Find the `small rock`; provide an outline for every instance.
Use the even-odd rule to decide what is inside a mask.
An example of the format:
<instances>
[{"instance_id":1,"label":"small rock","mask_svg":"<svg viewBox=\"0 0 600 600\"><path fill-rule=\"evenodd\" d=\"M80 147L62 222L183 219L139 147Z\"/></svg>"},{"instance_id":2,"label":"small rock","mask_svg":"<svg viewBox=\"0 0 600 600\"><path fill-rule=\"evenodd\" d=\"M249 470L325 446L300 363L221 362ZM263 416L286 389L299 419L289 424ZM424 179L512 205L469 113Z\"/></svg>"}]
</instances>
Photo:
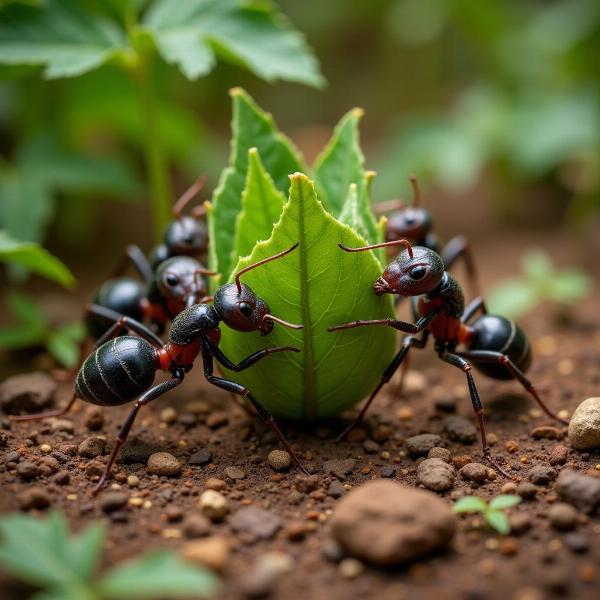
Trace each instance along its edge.
<instances>
[{"instance_id":1,"label":"small rock","mask_svg":"<svg viewBox=\"0 0 600 600\"><path fill-rule=\"evenodd\" d=\"M590 476L582 474L570 469L564 469L558 478L554 489L561 499L573 505L583 512L591 514L600 507L600 478Z\"/></svg>"},{"instance_id":2,"label":"small rock","mask_svg":"<svg viewBox=\"0 0 600 600\"><path fill-rule=\"evenodd\" d=\"M89 407L86 412L84 423L87 428L92 431L97 431L101 430L104 424L104 415L102 409L99 407Z\"/></svg>"},{"instance_id":3,"label":"small rock","mask_svg":"<svg viewBox=\"0 0 600 600\"><path fill-rule=\"evenodd\" d=\"M426 456L433 447L439 447L443 446L442 439L439 435L425 433L408 438L405 443L409 454L414 457L422 456Z\"/></svg>"},{"instance_id":4,"label":"small rock","mask_svg":"<svg viewBox=\"0 0 600 600\"><path fill-rule=\"evenodd\" d=\"M571 532L562 537L565 544L572 552L577 553L584 553L588 551L590 547L590 541L588 536L582 533L576 532Z\"/></svg>"},{"instance_id":5,"label":"small rock","mask_svg":"<svg viewBox=\"0 0 600 600\"><path fill-rule=\"evenodd\" d=\"M558 474L556 470L550 466L542 465L536 465L529 470L528 477L531 482L536 485L547 485L556 478Z\"/></svg>"},{"instance_id":6,"label":"small rock","mask_svg":"<svg viewBox=\"0 0 600 600\"><path fill-rule=\"evenodd\" d=\"M510 481L502 485L501 489L501 493L504 494L516 494L517 488L516 482Z\"/></svg>"},{"instance_id":7,"label":"small rock","mask_svg":"<svg viewBox=\"0 0 600 600\"><path fill-rule=\"evenodd\" d=\"M229 545L226 539L221 536L213 536L204 539L196 540L183 544L181 551L181 556L186 560L201 566L206 566L217 571L223 571L227 564L229 556Z\"/></svg>"},{"instance_id":8,"label":"small rock","mask_svg":"<svg viewBox=\"0 0 600 600\"><path fill-rule=\"evenodd\" d=\"M248 533L257 538L264 539L270 539L281 528L282 524L281 518L273 513L254 506L249 506L241 509L232 515L229 521L234 531Z\"/></svg>"},{"instance_id":9,"label":"small rock","mask_svg":"<svg viewBox=\"0 0 600 600\"><path fill-rule=\"evenodd\" d=\"M471 462L467 464L461 468L460 473L462 478L469 481L479 484L486 482L488 478L488 469L485 465L478 463Z\"/></svg>"},{"instance_id":10,"label":"small rock","mask_svg":"<svg viewBox=\"0 0 600 600\"><path fill-rule=\"evenodd\" d=\"M550 507L548 513L548 517L552 526L556 529L562 531L570 531L576 527L578 519L578 512L572 505L565 503L559 502Z\"/></svg>"},{"instance_id":11,"label":"small rock","mask_svg":"<svg viewBox=\"0 0 600 600\"><path fill-rule=\"evenodd\" d=\"M40 469L44 475L54 474L60 469L60 464L58 460L53 456L44 456L40 458Z\"/></svg>"},{"instance_id":12,"label":"small rock","mask_svg":"<svg viewBox=\"0 0 600 600\"><path fill-rule=\"evenodd\" d=\"M447 395L445 395L435 399L434 402L435 409L441 412L452 413L456 411L456 399Z\"/></svg>"},{"instance_id":13,"label":"small rock","mask_svg":"<svg viewBox=\"0 0 600 600\"><path fill-rule=\"evenodd\" d=\"M51 503L50 497L47 491L42 488L34 486L27 489L20 493L17 498L19 505L22 510L39 509L47 508Z\"/></svg>"},{"instance_id":14,"label":"small rock","mask_svg":"<svg viewBox=\"0 0 600 600\"><path fill-rule=\"evenodd\" d=\"M102 511L106 513L111 513L120 509L126 505L128 501L128 496L126 493L117 491L110 491L103 494L99 499L99 505Z\"/></svg>"},{"instance_id":15,"label":"small rock","mask_svg":"<svg viewBox=\"0 0 600 600\"><path fill-rule=\"evenodd\" d=\"M339 480L335 479L330 484L327 491L328 495L334 498L339 498L343 496L346 492L345 487Z\"/></svg>"},{"instance_id":16,"label":"small rock","mask_svg":"<svg viewBox=\"0 0 600 600\"><path fill-rule=\"evenodd\" d=\"M451 453L448 449L439 447L434 447L427 453L427 458L438 458L448 463L452 463L452 457Z\"/></svg>"},{"instance_id":17,"label":"small rock","mask_svg":"<svg viewBox=\"0 0 600 600\"><path fill-rule=\"evenodd\" d=\"M427 379L421 372L410 368L404 375L403 390L407 396L421 394L427 389ZM395 379L399 380L402 376L401 374Z\"/></svg>"},{"instance_id":18,"label":"small rock","mask_svg":"<svg viewBox=\"0 0 600 600\"><path fill-rule=\"evenodd\" d=\"M272 468L279 471L284 471L288 469L291 464L291 458L288 452L284 450L272 450L268 456L268 461Z\"/></svg>"},{"instance_id":19,"label":"small rock","mask_svg":"<svg viewBox=\"0 0 600 600\"><path fill-rule=\"evenodd\" d=\"M477 430L471 421L461 416L449 416L444 423L444 429L452 440L466 444L470 444L476 441L477 437Z\"/></svg>"},{"instance_id":20,"label":"small rock","mask_svg":"<svg viewBox=\"0 0 600 600\"><path fill-rule=\"evenodd\" d=\"M86 458L95 458L103 454L105 448L106 442L103 438L97 437L91 437L87 438L80 443L78 447L78 454Z\"/></svg>"},{"instance_id":21,"label":"small rock","mask_svg":"<svg viewBox=\"0 0 600 600\"><path fill-rule=\"evenodd\" d=\"M363 563L355 559L351 558L346 558L341 560L338 566L339 571L341 576L347 579L353 579L361 575L364 571L364 567Z\"/></svg>"},{"instance_id":22,"label":"small rock","mask_svg":"<svg viewBox=\"0 0 600 600\"><path fill-rule=\"evenodd\" d=\"M455 472L454 467L443 460L439 458L429 458L424 460L418 465L417 472L417 481L432 491L439 492L447 491L453 487Z\"/></svg>"},{"instance_id":23,"label":"small rock","mask_svg":"<svg viewBox=\"0 0 600 600\"><path fill-rule=\"evenodd\" d=\"M516 492L517 495L526 500L530 500L535 498L538 490L536 486L531 483L527 481L522 481L517 485Z\"/></svg>"},{"instance_id":24,"label":"small rock","mask_svg":"<svg viewBox=\"0 0 600 600\"><path fill-rule=\"evenodd\" d=\"M184 513L183 509L179 506L171 504L166 506L165 515L169 522L176 522L180 521L183 517Z\"/></svg>"},{"instance_id":25,"label":"small rock","mask_svg":"<svg viewBox=\"0 0 600 600\"><path fill-rule=\"evenodd\" d=\"M375 453L379 452L381 447L380 446L377 442L368 439L363 442L363 446L365 450L365 452L370 453Z\"/></svg>"},{"instance_id":26,"label":"small rock","mask_svg":"<svg viewBox=\"0 0 600 600\"><path fill-rule=\"evenodd\" d=\"M152 454L160 451L160 446L137 439L131 439L124 444L118 457L117 462L125 464L144 463L145 465Z\"/></svg>"},{"instance_id":27,"label":"small rock","mask_svg":"<svg viewBox=\"0 0 600 600\"><path fill-rule=\"evenodd\" d=\"M177 419L177 414L176 410L172 407L165 407L160 413L160 420L165 423L170 424L174 423Z\"/></svg>"},{"instance_id":28,"label":"small rock","mask_svg":"<svg viewBox=\"0 0 600 600\"><path fill-rule=\"evenodd\" d=\"M304 523L301 521L291 521L287 526L285 530L285 534L287 539L293 542L300 541L305 538L306 534L306 529Z\"/></svg>"},{"instance_id":29,"label":"small rock","mask_svg":"<svg viewBox=\"0 0 600 600\"><path fill-rule=\"evenodd\" d=\"M212 461L212 454L210 450L206 448L203 448L191 455L188 460L188 464L195 466L202 466L208 464Z\"/></svg>"},{"instance_id":30,"label":"small rock","mask_svg":"<svg viewBox=\"0 0 600 600\"><path fill-rule=\"evenodd\" d=\"M227 500L219 491L208 489L201 494L199 501L199 505L204 515L208 517L212 521L217 522L224 519L228 511L228 505Z\"/></svg>"},{"instance_id":31,"label":"small rock","mask_svg":"<svg viewBox=\"0 0 600 600\"><path fill-rule=\"evenodd\" d=\"M531 437L536 439L561 440L564 436L564 432L556 427L548 426L540 426L533 429L530 433Z\"/></svg>"},{"instance_id":32,"label":"small rock","mask_svg":"<svg viewBox=\"0 0 600 600\"><path fill-rule=\"evenodd\" d=\"M7 453L4 457L4 463L8 465L9 464L15 464L19 463L21 457L19 453L15 451L12 451Z\"/></svg>"},{"instance_id":33,"label":"small rock","mask_svg":"<svg viewBox=\"0 0 600 600\"><path fill-rule=\"evenodd\" d=\"M356 460L352 459L342 459L340 460L334 460L326 461L323 466L325 473L331 474L338 478L338 479L343 480L352 472L356 465Z\"/></svg>"},{"instance_id":34,"label":"small rock","mask_svg":"<svg viewBox=\"0 0 600 600\"><path fill-rule=\"evenodd\" d=\"M149 473L164 476L178 476L182 470L182 466L176 457L169 453L165 452L158 452L151 455L148 460L147 469Z\"/></svg>"},{"instance_id":35,"label":"small rock","mask_svg":"<svg viewBox=\"0 0 600 600\"><path fill-rule=\"evenodd\" d=\"M188 538L197 538L209 535L211 528L210 522L204 515L197 513L186 514L183 523L183 533Z\"/></svg>"},{"instance_id":36,"label":"small rock","mask_svg":"<svg viewBox=\"0 0 600 600\"><path fill-rule=\"evenodd\" d=\"M330 520L333 534L342 547L352 556L380 566L400 564L420 558L433 551L446 547L453 537L457 521L448 504L431 492L410 488L388 480L373 480L354 488L339 502Z\"/></svg>"},{"instance_id":37,"label":"small rock","mask_svg":"<svg viewBox=\"0 0 600 600\"><path fill-rule=\"evenodd\" d=\"M600 447L600 397L593 397L585 400L577 407L570 420L568 431L568 438L573 448L583 450Z\"/></svg>"},{"instance_id":38,"label":"small rock","mask_svg":"<svg viewBox=\"0 0 600 600\"><path fill-rule=\"evenodd\" d=\"M26 374L16 375L5 379L0 386L0 405L5 413L14 415L23 412L31 413L38 412L47 407L52 403L57 386L56 382L49 376L41 372L35 372Z\"/></svg>"},{"instance_id":39,"label":"small rock","mask_svg":"<svg viewBox=\"0 0 600 600\"><path fill-rule=\"evenodd\" d=\"M131 487L136 487L140 484L140 480L138 476L134 475L128 475L126 481L128 486Z\"/></svg>"},{"instance_id":40,"label":"small rock","mask_svg":"<svg viewBox=\"0 0 600 600\"><path fill-rule=\"evenodd\" d=\"M104 472L106 466L101 460L95 459L88 462L85 466L85 471L87 476L91 478L101 476Z\"/></svg>"},{"instance_id":41,"label":"small rock","mask_svg":"<svg viewBox=\"0 0 600 600\"><path fill-rule=\"evenodd\" d=\"M204 482L204 487L211 490L222 491L227 489L227 484L224 480L217 478L209 478Z\"/></svg>"},{"instance_id":42,"label":"small rock","mask_svg":"<svg viewBox=\"0 0 600 600\"><path fill-rule=\"evenodd\" d=\"M39 469L36 465L28 461L18 462L16 469L17 475L26 481L32 480L36 478L39 474Z\"/></svg>"},{"instance_id":43,"label":"small rock","mask_svg":"<svg viewBox=\"0 0 600 600\"><path fill-rule=\"evenodd\" d=\"M278 552L267 552L258 558L252 570L243 577L241 584L242 591L247 597L254 598L262 598L271 594L275 588L280 578L292 570L294 562L292 557L286 553Z\"/></svg>"},{"instance_id":44,"label":"small rock","mask_svg":"<svg viewBox=\"0 0 600 600\"><path fill-rule=\"evenodd\" d=\"M233 466L225 468L225 472L226 476L233 480L239 480L245 478L245 472L241 468Z\"/></svg>"},{"instance_id":45,"label":"small rock","mask_svg":"<svg viewBox=\"0 0 600 600\"><path fill-rule=\"evenodd\" d=\"M64 470L59 470L55 475L53 479L58 485L68 485L70 481L70 475L68 471Z\"/></svg>"},{"instance_id":46,"label":"small rock","mask_svg":"<svg viewBox=\"0 0 600 600\"><path fill-rule=\"evenodd\" d=\"M311 475L307 476L301 475L297 475L294 480L294 486L297 491L303 493L309 493L315 490L319 487L319 477L316 475Z\"/></svg>"},{"instance_id":47,"label":"small rock","mask_svg":"<svg viewBox=\"0 0 600 600\"><path fill-rule=\"evenodd\" d=\"M554 466L559 466L564 465L567 461L569 453L569 450L566 446L558 445L552 449L549 460L549 463Z\"/></svg>"},{"instance_id":48,"label":"small rock","mask_svg":"<svg viewBox=\"0 0 600 600\"><path fill-rule=\"evenodd\" d=\"M72 420L66 419L54 418L51 423L51 430L54 432L64 432L70 434L74 433L74 426Z\"/></svg>"},{"instance_id":49,"label":"small rock","mask_svg":"<svg viewBox=\"0 0 600 600\"><path fill-rule=\"evenodd\" d=\"M380 473L381 477L384 478L393 478L396 473L396 469L394 466L390 465L386 465L381 468Z\"/></svg>"},{"instance_id":50,"label":"small rock","mask_svg":"<svg viewBox=\"0 0 600 600\"><path fill-rule=\"evenodd\" d=\"M515 512L510 514L509 518L511 533L515 535L521 535L530 529L532 524L531 519L528 513L524 512Z\"/></svg>"},{"instance_id":51,"label":"small rock","mask_svg":"<svg viewBox=\"0 0 600 600\"><path fill-rule=\"evenodd\" d=\"M211 414L206 418L206 424L210 429L216 429L224 426L228 424L229 420L229 415L225 412L215 412Z\"/></svg>"}]
</instances>

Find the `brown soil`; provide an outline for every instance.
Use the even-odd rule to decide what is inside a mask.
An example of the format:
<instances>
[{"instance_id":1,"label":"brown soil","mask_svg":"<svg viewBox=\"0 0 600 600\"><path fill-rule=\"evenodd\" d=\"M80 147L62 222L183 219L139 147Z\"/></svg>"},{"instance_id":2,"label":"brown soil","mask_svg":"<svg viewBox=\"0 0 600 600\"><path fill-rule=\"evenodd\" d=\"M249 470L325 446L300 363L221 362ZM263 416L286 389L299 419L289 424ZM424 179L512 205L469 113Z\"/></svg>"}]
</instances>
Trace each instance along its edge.
<instances>
[{"instance_id":1,"label":"brown soil","mask_svg":"<svg viewBox=\"0 0 600 600\"><path fill-rule=\"evenodd\" d=\"M244 598L243 589L256 558L273 549L293 556L295 568L278 583L271 595L276 599L409 598L509 598L517 600L535 600L549 597L596 598L600 596L600 520L582 515L577 530L590 547L579 554L568 547L567 534L552 530L546 515L557 498L552 485L538 486L537 496L512 510L529 515L532 527L521 535L504 538L485 528L475 516L462 517L450 551L397 570L380 570L366 566L363 573L352 579L343 577L337 562L327 557L329 515L338 501L327 494L333 476L324 474L322 466L326 460L353 457L358 463L343 483L350 488L395 468L393 479L415 486L416 461L406 455L404 439L422 432L441 434L456 460L481 460L479 443L467 445L449 440L441 426L447 414L435 408L437 400L456 401L456 413L471 416L467 389L461 373L436 361L431 348L421 352L412 366L425 376L426 389L415 388L400 401L392 392L379 398L365 426L365 439L370 439L378 423L390 424L391 435L369 454L362 441L332 443L344 423L342 419L307 427L287 426L288 436L319 480L317 490L299 495L294 490L298 475L294 468L280 475L268 465L267 454L278 446L272 436L229 401L228 396L206 386L199 371L192 374L184 388L144 410L130 437L145 441L178 457L184 465L182 474L174 479L149 475L144 464L118 465L112 485L148 503L141 507L129 506L107 516L89 493L94 485L85 468L93 460L70 455L62 466L70 472L70 484L58 486L49 475L24 483L13 470L0 465L0 512L18 510L18 496L33 485L47 489L52 506L63 510L76 530L99 518L107 523L109 535L104 561L108 565L154 547L180 548L186 542L181 522L167 522L167 507L180 507L184 513L198 513L198 498L208 477L224 479L230 513L249 504L266 509L282 517L285 526L269 540L259 540L233 531L228 520L211 526L211 535L226 536L232 549L223 574L225 599ZM572 323L560 325L551 309L546 308L524 322L533 344L535 359L530 374L553 409L572 411L585 398L598 395L600 356L600 315L591 299ZM534 427L551 424L515 382L497 382L476 376L486 407L488 430L496 440L492 450L518 482L526 479L530 467L547 464L553 447L569 443L565 440L536 440L529 434ZM74 422L74 434L52 433L49 423L11 424L4 454L17 450L23 459L38 463L43 455L41 445L48 444L53 450L101 434L110 443L128 408L104 409L104 424L100 432L89 431L84 423L88 406L81 405L67 417ZM457 478L453 490L440 495L449 501L465 493L491 498L508 482L499 477L478 487ZM600 454L570 451L566 466L600 475ZM224 411L227 423L212 429L206 425L206 413L189 416L199 401L208 404L211 412ZM201 448L209 448L213 460L206 466L188 466L188 457ZM288 525L302 522L306 535L299 541L288 540ZM176 409L178 420L170 426L160 422L161 411L168 405ZM246 478L234 481L226 476L226 467L241 467ZM57 403L67 401L71 386L62 383ZM133 489L126 482L126 475L137 474L141 483ZM499 273L512 270L496 258Z\"/></svg>"}]
</instances>

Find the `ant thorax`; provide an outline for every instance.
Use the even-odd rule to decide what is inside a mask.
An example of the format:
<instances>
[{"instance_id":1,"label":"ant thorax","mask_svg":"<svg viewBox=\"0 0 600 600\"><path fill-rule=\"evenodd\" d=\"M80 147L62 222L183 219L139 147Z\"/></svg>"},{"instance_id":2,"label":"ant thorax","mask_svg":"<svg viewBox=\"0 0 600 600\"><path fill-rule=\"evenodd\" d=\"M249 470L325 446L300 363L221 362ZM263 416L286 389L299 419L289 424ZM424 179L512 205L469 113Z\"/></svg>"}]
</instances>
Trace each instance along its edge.
<instances>
[{"instance_id":1,"label":"ant thorax","mask_svg":"<svg viewBox=\"0 0 600 600\"><path fill-rule=\"evenodd\" d=\"M464 296L461 286L453 276L447 272L445 272L440 283L435 289L423 296L424 303L428 303L440 299L443 303L443 312L448 315L453 317L460 318L464 310L465 305Z\"/></svg>"}]
</instances>

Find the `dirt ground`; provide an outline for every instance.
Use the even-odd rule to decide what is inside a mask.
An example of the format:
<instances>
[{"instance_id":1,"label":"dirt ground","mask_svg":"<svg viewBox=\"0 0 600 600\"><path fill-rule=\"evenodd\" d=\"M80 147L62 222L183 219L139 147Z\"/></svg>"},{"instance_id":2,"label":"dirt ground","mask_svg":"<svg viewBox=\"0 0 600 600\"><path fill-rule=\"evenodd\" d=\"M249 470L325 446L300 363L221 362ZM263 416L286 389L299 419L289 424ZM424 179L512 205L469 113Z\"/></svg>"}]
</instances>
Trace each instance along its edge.
<instances>
[{"instance_id":1,"label":"dirt ground","mask_svg":"<svg viewBox=\"0 0 600 600\"><path fill-rule=\"evenodd\" d=\"M227 499L230 515L246 505L263 508L282 519L282 527L265 540L245 531L233 531L230 519L208 525L208 535L226 538L230 549L221 573L224 584L222 598L232 600L259 593L250 584L256 560L267 552L280 551L293 558L293 568L270 589L271 597L280 600L303 598L323 600L372 597L384 600L438 598L539 600L553 597L587 599L600 597L600 518L581 515L575 531L561 532L552 528L546 514L557 498L552 484L538 485L535 496L510 511L524 525L506 539L485 528L478 516L460 516L458 531L449 551L395 570L382 570L366 566L348 576L330 540L328 521L341 492L335 476L323 471L325 461L352 458L357 462L348 475L339 477L344 490L382 476L415 486L417 462L406 453L405 439L420 433L439 433L457 465L481 460L480 444L452 441L444 431L444 421L453 413L473 419L463 374L437 361L431 348L418 353L404 398L396 398L392 385L377 401L364 428L356 433L353 440L335 444L334 439L346 421L342 418L314 425L285 424L286 434L316 477L315 489L307 490L294 467L280 474L268 465L267 454L278 445L271 435L230 401L227 395L205 385L200 372L191 375L183 388L143 410L129 439L146 441L152 451L161 450L173 454L184 464L181 475L170 478L147 474L145 463L118 464L111 488L95 499L89 496L95 476L90 463L105 460L118 427L128 408L104 409L101 429L89 430L89 407L80 404L69 416L74 432L54 432L49 421L18 424L0 420L9 438L0 466L0 512L19 510L19 497L34 485L46 490L51 506L63 510L76 530L95 519L106 521L109 534L105 557L107 565L154 547L180 548L189 541L189 515L199 515L198 499L210 478L222 479L221 492ZM552 408L572 412L583 399L598 395L600 376L600 315L593 297L567 322L546 306L522 323L531 338L535 359L529 374ZM493 453L514 477L514 483L527 479L531 467L549 464L549 456L557 446L569 446L566 439L534 439L530 431L541 425L554 425L514 382L497 382L476 374L484 404ZM41 464L45 453L58 457L60 470L69 472L69 483L57 482L55 473L41 474L26 482L6 460L6 455L16 451L22 461ZM464 494L477 494L489 500L509 482L500 477L478 486L457 476L453 490L439 494L450 503ZM479 262L497 266L483 275L485 284L515 268L510 262L517 252L507 240L505 249L490 249ZM582 453L570 450L565 464L553 467L558 470L568 467L600 476L600 453ZM95 459L68 454L81 442L96 435L107 438L105 455ZM102 497L116 489L128 495L127 504L107 513L102 507ZM204 465L188 465L189 456L202 449L210 451L210 460ZM23 594L4 582L1 598L23 598ZM71 385L62 383L56 398L59 405L68 399ZM140 479L136 486L127 482L130 474Z\"/></svg>"}]
</instances>

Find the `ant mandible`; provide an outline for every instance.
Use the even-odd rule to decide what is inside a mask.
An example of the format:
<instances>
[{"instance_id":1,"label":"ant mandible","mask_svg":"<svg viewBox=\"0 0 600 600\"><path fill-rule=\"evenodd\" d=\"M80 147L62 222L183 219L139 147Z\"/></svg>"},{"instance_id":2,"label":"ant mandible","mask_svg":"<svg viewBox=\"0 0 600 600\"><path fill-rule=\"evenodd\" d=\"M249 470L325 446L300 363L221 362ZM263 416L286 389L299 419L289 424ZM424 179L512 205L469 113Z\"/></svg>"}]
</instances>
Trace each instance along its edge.
<instances>
[{"instance_id":1,"label":"ant mandible","mask_svg":"<svg viewBox=\"0 0 600 600\"><path fill-rule=\"evenodd\" d=\"M436 353L443 361L462 370L466 376L474 412L478 419L484 458L504 476L510 477L493 459L486 438L483 407L472 373L472 365L487 376L497 379L517 379L545 412L554 419L567 424L545 405L531 381L524 374L531 362L531 350L527 337L514 321L488 313L483 298L477 297L465 307L463 292L455 278L446 271L442 258L433 250L420 246L413 247L406 239L357 248L339 247L346 252L359 252L382 247L403 246L404 250L389 264L373 286L376 295L391 294L407 297L421 296L415 306L415 324L394 319L360 320L328 328L329 332L371 325L385 325L409 334L403 339L401 348L389 365L355 421L337 439L341 439L362 419L379 390L387 383L406 358L411 348L425 348L430 334L434 337ZM468 324L479 310L483 313L474 323ZM466 349L457 351L459 344Z\"/></svg>"},{"instance_id":2,"label":"ant mandible","mask_svg":"<svg viewBox=\"0 0 600 600\"><path fill-rule=\"evenodd\" d=\"M195 304L183 310L172 322L166 344L153 332L141 323L128 317L120 318L99 341L96 349L84 362L76 377L72 399L62 412L67 412L78 398L90 403L102 406L123 405L135 400L134 406L121 427L104 472L93 493L97 493L105 486L116 458L129 433L140 408L180 385L200 353L202 359L205 377L211 384L248 399L264 423L272 430L303 473L308 474L269 412L244 386L231 380L214 375L213 367L214 358L226 368L239 373L270 354L286 351L300 352L298 348L283 346L258 350L236 364L229 359L219 348L221 333L219 327L221 322L234 330L244 332L261 331L264 336L272 332L275 322L293 329L300 329L304 326L289 323L271 314L268 304L254 293L251 288L240 282L240 277L254 268L287 255L299 245L295 244L290 248L242 269L235 275L235 282L221 286L215 293L214 304ZM18 421L33 420L57 415L55 411L12 417ZM172 378L153 386L158 370L169 372ZM129 335L117 337L124 328L140 337Z\"/></svg>"},{"instance_id":3,"label":"ant mandible","mask_svg":"<svg viewBox=\"0 0 600 600\"><path fill-rule=\"evenodd\" d=\"M479 296L479 288L477 280L475 264L467 241L464 236L458 235L449 240L441 250L439 240L433 231L433 220L430 212L421 206L421 194L416 175L410 175L409 180L412 188L413 196L412 204L407 206L403 200L398 199L374 204L373 209L376 214L390 212L386 228L386 241L392 241L400 239L407 239L415 246L420 246L428 248L441 255L442 259L447 270L451 269L454 264L459 258L463 259L469 283L469 287L473 297Z\"/></svg>"}]
</instances>

